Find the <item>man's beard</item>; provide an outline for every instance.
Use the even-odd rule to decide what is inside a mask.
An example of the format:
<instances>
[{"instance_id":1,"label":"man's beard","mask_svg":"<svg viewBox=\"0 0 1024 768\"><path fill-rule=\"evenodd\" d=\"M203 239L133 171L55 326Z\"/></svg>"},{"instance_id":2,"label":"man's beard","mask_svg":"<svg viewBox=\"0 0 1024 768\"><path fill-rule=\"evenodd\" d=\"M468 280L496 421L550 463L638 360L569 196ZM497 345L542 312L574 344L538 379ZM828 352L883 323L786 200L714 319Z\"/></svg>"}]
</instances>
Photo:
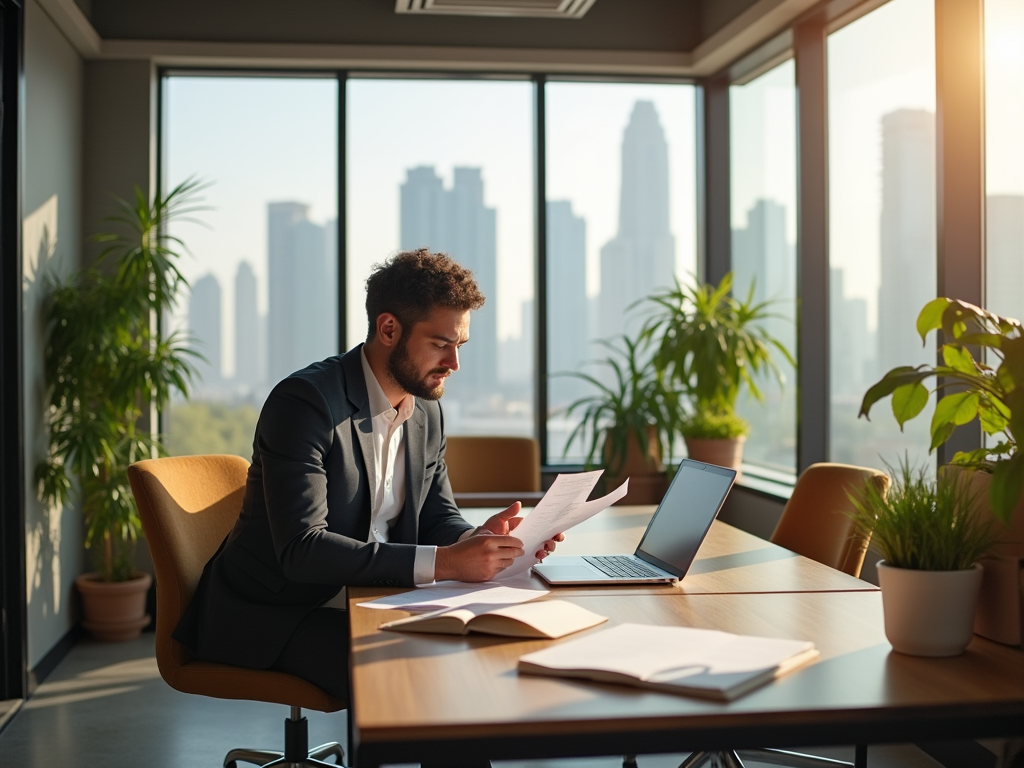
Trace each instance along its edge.
<instances>
[{"instance_id":1,"label":"man's beard","mask_svg":"<svg viewBox=\"0 0 1024 768\"><path fill-rule=\"evenodd\" d=\"M418 398L434 401L439 399L444 393L444 381L432 388L428 382L428 377L437 374L450 374L450 368L433 368L422 379L407 351L406 337L402 337L387 360L386 369L389 376L406 392Z\"/></svg>"}]
</instances>

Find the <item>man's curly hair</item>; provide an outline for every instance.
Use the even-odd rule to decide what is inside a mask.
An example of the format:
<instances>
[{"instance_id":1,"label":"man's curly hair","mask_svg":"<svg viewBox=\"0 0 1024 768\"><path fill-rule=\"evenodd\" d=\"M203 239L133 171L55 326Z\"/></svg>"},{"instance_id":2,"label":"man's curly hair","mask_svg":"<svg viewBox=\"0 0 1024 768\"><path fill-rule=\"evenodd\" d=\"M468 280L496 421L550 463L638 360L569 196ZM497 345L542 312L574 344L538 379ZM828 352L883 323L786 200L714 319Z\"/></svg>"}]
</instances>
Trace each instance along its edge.
<instances>
[{"instance_id":1,"label":"man's curly hair","mask_svg":"<svg viewBox=\"0 0 1024 768\"><path fill-rule=\"evenodd\" d=\"M444 307L467 311L482 308L485 300L471 272L445 253L436 253L423 248L415 250L400 252L382 263L375 265L366 283L366 307L368 322L367 342L375 336L376 320L382 312L394 314L406 332L418 322L426 319L435 307Z\"/></svg>"}]
</instances>

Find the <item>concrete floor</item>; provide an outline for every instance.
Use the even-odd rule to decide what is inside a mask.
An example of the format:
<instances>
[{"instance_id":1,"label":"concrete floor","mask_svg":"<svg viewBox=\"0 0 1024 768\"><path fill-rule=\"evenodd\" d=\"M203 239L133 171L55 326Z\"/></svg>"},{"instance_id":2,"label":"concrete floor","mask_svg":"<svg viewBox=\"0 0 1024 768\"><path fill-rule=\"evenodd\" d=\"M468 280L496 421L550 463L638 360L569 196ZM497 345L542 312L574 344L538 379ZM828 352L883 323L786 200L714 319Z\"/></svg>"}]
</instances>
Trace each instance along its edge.
<instances>
[{"instance_id":1,"label":"concrete floor","mask_svg":"<svg viewBox=\"0 0 1024 768\"><path fill-rule=\"evenodd\" d=\"M227 750L238 747L281 749L285 707L253 702L224 701L178 693L161 681L153 653L153 634L145 634L136 641L109 644L81 641L0 732L0 768L82 768L102 765L106 768L200 768L218 768ZM870 768L937 768L939 764L910 745L872 747L869 753ZM306 712L310 725L310 744L337 740L345 744L346 724L345 713ZM608 758L495 763L495 768L621 768L621 758ZM639 768L676 768L685 755L640 756ZM852 760L852 749L813 750L835 758Z\"/></svg>"}]
</instances>

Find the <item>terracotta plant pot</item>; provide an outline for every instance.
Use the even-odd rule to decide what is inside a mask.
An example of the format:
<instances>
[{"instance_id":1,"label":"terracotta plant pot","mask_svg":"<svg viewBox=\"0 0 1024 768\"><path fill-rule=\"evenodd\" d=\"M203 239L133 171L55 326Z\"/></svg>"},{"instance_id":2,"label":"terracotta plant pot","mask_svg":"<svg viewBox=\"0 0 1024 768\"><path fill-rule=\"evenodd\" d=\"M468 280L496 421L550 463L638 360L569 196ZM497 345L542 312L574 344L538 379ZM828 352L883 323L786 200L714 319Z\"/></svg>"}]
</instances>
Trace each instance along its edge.
<instances>
[{"instance_id":1,"label":"terracotta plant pot","mask_svg":"<svg viewBox=\"0 0 1024 768\"><path fill-rule=\"evenodd\" d=\"M688 457L693 460L735 469L739 480L745 436L741 436L737 438L727 439L685 438Z\"/></svg>"},{"instance_id":2,"label":"terracotta plant pot","mask_svg":"<svg viewBox=\"0 0 1024 768\"><path fill-rule=\"evenodd\" d=\"M1013 512L1008 526L997 520L992 513L989 499L990 473L970 472L971 491L975 496L977 514L990 521L996 533L996 542L990 554L980 561L984 572L974 627L975 633L1004 644L1020 646L1024 643L1024 585L1021 581L1021 570L1024 563L1024 498L1019 502Z\"/></svg>"},{"instance_id":3,"label":"terracotta plant pot","mask_svg":"<svg viewBox=\"0 0 1024 768\"><path fill-rule=\"evenodd\" d=\"M106 582L99 579L97 573L89 573L78 577L75 582L83 601L83 627L96 639L106 641L123 641L138 637L144 627L148 625L150 617L145 611L147 591L152 582L152 575L144 573L129 581L117 582Z\"/></svg>"},{"instance_id":4,"label":"terracotta plant pot","mask_svg":"<svg viewBox=\"0 0 1024 768\"><path fill-rule=\"evenodd\" d=\"M970 569L959 571L926 571L892 567L879 560L878 567L879 583L882 593L885 633L894 650L910 655L933 657L955 656L964 652L973 635L973 623L983 572L982 565L976 564Z\"/></svg>"},{"instance_id":5,"label":"terracotta plant pot","mask_svg":"<svg viewBox=\"0 0 1024 768\"><path fill-rule=\"evenodd\" d=\"M628 476L629 487L626 495L618 504L626 505L659 504L668 488L668 479L661 458L661 452L656 427L649 427L647 436L648 448L646 453L642 452L636 438L631 434L628 439L626 457L621 471L614 476L607 472L603 477L607 491L615 490ZM608 448L606 442L605 459L606 465L608 460Z\"/></svg>"}]
</instances>

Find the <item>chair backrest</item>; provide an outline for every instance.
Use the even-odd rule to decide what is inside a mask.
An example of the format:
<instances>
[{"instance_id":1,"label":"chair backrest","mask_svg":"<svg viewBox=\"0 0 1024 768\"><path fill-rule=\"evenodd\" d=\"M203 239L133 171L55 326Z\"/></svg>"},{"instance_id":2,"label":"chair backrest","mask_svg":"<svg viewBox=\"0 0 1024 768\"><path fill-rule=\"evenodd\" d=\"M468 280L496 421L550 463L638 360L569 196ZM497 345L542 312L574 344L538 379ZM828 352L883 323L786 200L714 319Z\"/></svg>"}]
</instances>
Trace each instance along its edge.
<instances>
[{"instance_id":1,"label":"chair backrest","mask_svg":"<svg viewBox=\"0 0 1024 768\"><path fill-rule=\"evenodd\" d=\"M158 594L156 630L156 655L159 668L165 680L171 681L180 667L192 658L188 650L172 639L171 635L191 599L205 566L234 524L241 510L249 464L244 458L226 455L197 455L146 460L133 464L127 471L154 564Z\"/></svg>"},{"instance_id":2,"label":"chair backrest","mask_svg":"<svg viewBox=\"0 0 1024 768\"><path fill-rule=\"evenodd\" d=\"M453 493L471 493L541 491L539 442L534 438L497 436L448 436L445 458Z\"/></svg>"},{"instance_id":3,"label":"chair backrest","mask_svg":"<svg viewBox=\"0 0 1024 768\"><path fill-rule=\"evenodd\" d=\"M791 496L771 538L772 542L855 577L860 575L869 540L856 534L849 512L854 510L847 493L856 491L870 480L884 494L889 488L889 478L884 472L870 468L834 463L818 463L810 466L799 476Z\"/></svg>"}]
</instances>

